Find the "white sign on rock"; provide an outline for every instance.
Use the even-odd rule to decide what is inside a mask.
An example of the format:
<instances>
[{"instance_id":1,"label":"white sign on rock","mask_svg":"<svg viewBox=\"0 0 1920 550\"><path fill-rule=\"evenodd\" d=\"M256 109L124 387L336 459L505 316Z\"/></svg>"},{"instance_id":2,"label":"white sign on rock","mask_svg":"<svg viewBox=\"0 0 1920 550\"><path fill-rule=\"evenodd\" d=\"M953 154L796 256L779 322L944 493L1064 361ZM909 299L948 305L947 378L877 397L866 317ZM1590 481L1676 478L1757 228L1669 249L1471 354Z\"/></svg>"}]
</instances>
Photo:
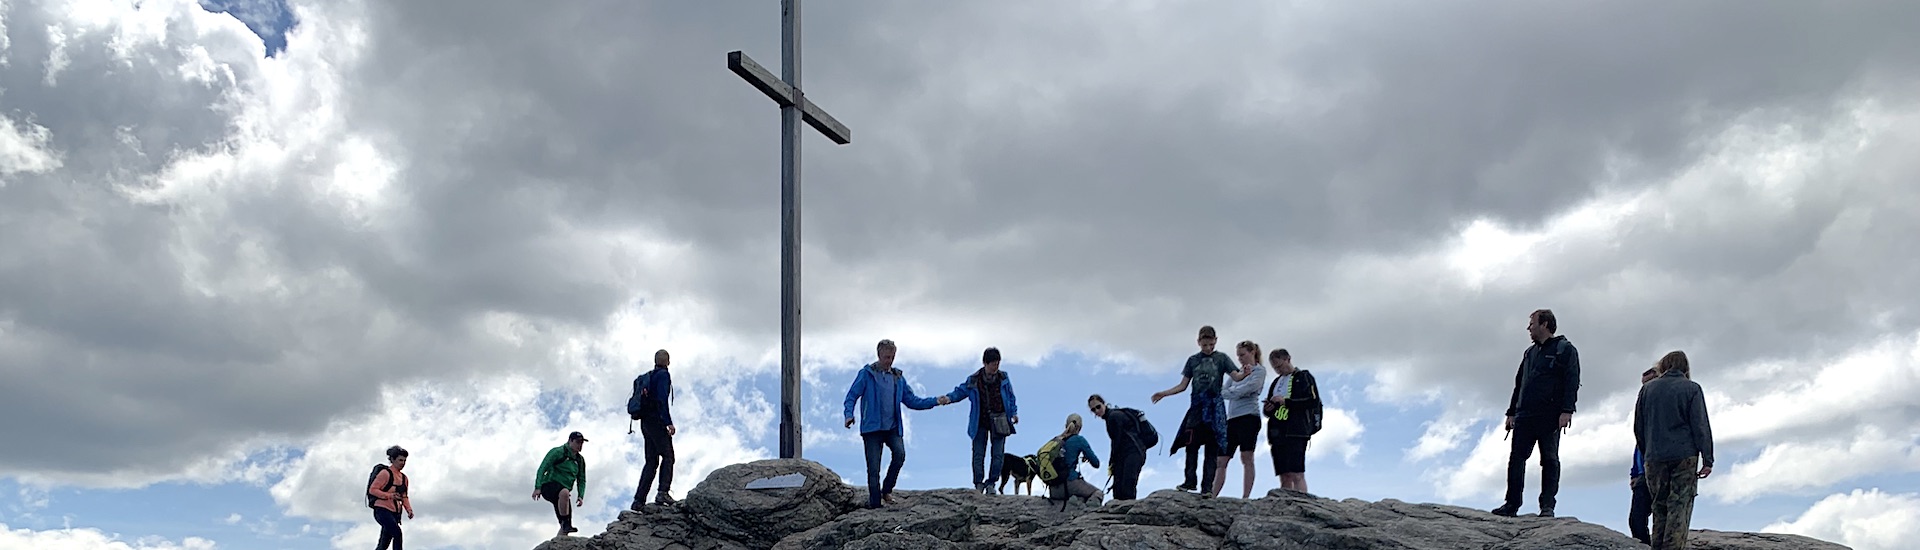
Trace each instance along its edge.
<instances>
[{"instance_id":1,"label":"white sign on rock","mask_svg":"<svg viewBox=\"0 0 1920 550\"><path fill-rule=\"evenodd\" d=\"M751 490L789 488L799 488L804 484L805 478L800 472L771 477L755 479L747 483L745 488Z\"/></svg>"}]
</instances>

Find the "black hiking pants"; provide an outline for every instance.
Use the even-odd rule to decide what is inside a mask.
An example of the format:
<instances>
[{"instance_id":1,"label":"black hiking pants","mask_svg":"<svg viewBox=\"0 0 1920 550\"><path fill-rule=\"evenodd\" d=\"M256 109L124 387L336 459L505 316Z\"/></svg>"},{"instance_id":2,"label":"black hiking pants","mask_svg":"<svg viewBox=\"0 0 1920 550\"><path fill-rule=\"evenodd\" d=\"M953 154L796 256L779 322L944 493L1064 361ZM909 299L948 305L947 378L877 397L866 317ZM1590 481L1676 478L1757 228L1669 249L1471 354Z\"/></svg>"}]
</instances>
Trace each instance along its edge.
<instances>
[{"instance_id":1,"label":"black hiking pants","mask_svg":"<svg viewBox=\"0 0 1920 550\"><path fill-rule=\"evenodd\" d=\"M1111 461L1112 475L1112 500L1132 500L1137 498L1137 490L1140 474L1147 459L1143 451L1127 454L1114 456Z\"/></svg>"},{"instance_id":2,"label":"black hiking pants","mask_svg":"<svg viewBox=\"0 0 1920 550\"><path fill-rule=\"evenodd\" d=\"M1539 447L1542 485L1538 504L1544 511L1555 508L1561 473L1559 451L1560 433L1557 414L1551 415L1515 418L1512 434L1512 446L1508 465L1507 486L1504 505L1515 510L1520 506L1525 483L1525 466L1535 447Z\"/></svg>"},{"instance_id":3,"label":"black hiking pants","mask_svg":"<svg viewBox=\"0 0 1920 550\"><path fill-rule=\"evenodd\" d=\"M649 489L657 475L659 481L658 494L668 494L672 483L675 458L672 436L667 433L666 426L652 420L643 420L641 425L644 442L644 464L634 499L636 503L644 503Z\"/></svg>"}]
</instances>

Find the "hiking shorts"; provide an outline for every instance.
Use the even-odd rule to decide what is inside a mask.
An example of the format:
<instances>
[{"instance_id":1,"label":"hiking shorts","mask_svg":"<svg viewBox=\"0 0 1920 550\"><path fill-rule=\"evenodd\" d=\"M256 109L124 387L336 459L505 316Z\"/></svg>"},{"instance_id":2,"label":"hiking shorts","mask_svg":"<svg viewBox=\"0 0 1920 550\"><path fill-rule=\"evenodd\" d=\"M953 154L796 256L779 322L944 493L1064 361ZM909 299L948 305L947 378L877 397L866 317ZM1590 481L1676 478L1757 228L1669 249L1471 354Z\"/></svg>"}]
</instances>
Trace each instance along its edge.
<instances>
[{"instance_id":1,"label":"hiking shorts","mask_svg":"<svg viewBox=\"0 0 1920 550\"><path fill-rule=\"evenodd\" d=\"M559 503L559 492L566 488L559 483L550 481L543 484L539 487L541 495L544 499L557 506Z\"/></svg>"},{"instance_id":2,"label":"hiking shorts","mask_svg":"<svg viewBox=\"0 0 1920 550\"><path fill-rule=\"evenodd\" d=\"M1260 415L1244 415L1229 419L1227 423L1227 445L1225 454L1231 455L1237 452L1250 452L1254 450L1257 444L1262 425Z\"/></svg>"},{"instance_id":3,"label":"hiking shorts","mask_svg":"<svg viewBox=\"0 0 1920 550\"><path fill-rule=\"evenodd\" d=\"M1310 439L1298 437L1281 437L1272 441L1272 458L1276 474L1289 473L1305 473L1305 455Z\"/></svg>"}]
</instances>

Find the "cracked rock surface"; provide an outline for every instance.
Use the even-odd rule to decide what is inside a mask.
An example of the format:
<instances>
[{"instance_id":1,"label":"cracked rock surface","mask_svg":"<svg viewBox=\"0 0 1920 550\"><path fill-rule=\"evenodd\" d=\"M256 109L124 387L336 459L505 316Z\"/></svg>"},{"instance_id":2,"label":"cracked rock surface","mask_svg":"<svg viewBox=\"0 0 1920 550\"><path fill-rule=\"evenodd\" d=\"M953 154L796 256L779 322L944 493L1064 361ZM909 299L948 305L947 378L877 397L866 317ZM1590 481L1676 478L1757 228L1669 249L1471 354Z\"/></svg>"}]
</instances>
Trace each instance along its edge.
<instances>
[{"instance_id":1,"label":"cracked rock surface","mask_svg":"<svg viewBox=\"0 0 1920 550\"><path fill-rule=\"evenodd\" d=\"M1256 500L1202 498L1195 494L1164 490L1139 500L1098 505L1073 501L1064 506L1037 496L981 495L962 489L896 492L892 507L864 510L865 489L849 486L824 466L808 460L766 460L721 468L699 484L682 504L625 511L602 535L558 538L539 545L535 550L1012 550L1016 549L1135 550L1529 550L1533 549L1634 550L1647 548L1624 534L1573 518L1501 517L1462 507L1396 501L1333 500L1277 489ZM1800 536L1696 530L1689 545L1692 550L1834 550L1846 547ZM799 488L747 490L748 481L799 472L805 479Z\"/></svg>"}]
</instances>

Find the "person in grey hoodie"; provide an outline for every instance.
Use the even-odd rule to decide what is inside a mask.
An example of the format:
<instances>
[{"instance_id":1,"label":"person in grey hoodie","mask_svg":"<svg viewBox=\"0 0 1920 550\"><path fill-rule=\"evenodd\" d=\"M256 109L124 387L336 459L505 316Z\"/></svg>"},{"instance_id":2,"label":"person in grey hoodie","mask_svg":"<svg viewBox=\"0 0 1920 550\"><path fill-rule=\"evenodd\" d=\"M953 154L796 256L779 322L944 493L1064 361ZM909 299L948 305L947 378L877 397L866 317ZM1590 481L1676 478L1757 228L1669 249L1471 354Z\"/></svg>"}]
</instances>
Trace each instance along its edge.
<instances>
[{"instance_id":1,"label":"person in grey hoodie","mask_svg":"<svg viewBox=\"0 0 1920 550\"><path fill-rule=\"evenodd\" d=\"M1644 475L1652 504L1652 548L1656 550L1682 550L1686 549L1692 511L1698 482L1711 474L1714 461L1712 437L1707 407L1701 387L1690 379L1690 367L1684 351L1672 351L1658 362L1660 376L1642 386L1636 403L1633 424L1637 450L1643 454L1646 470Z\"/></svg>"},{"instance_id":2,"label":"person in grey hoodie","mask_svg":"<svg viewBox=\"0 0 1920 550\"><path fill-rule=\"evenodd\" d=\"M1259 345L1251 341L1242 341L1237 345L1236 353L1241 369L1248 375L1237 379L1229 377L1221 396L1227 400L1228 419L1226 456L1230 459L1237 452L1244 467L1243 486L1243 499L1249 498L1256 478L1254 454L1262 428L1262 414L1261 395L1265 382L1265 370L1261 364L1261 351ZM1212 493L1219 494L1223 491L1228 463L1219 464Z\"/></svg>"}]
</instances>

